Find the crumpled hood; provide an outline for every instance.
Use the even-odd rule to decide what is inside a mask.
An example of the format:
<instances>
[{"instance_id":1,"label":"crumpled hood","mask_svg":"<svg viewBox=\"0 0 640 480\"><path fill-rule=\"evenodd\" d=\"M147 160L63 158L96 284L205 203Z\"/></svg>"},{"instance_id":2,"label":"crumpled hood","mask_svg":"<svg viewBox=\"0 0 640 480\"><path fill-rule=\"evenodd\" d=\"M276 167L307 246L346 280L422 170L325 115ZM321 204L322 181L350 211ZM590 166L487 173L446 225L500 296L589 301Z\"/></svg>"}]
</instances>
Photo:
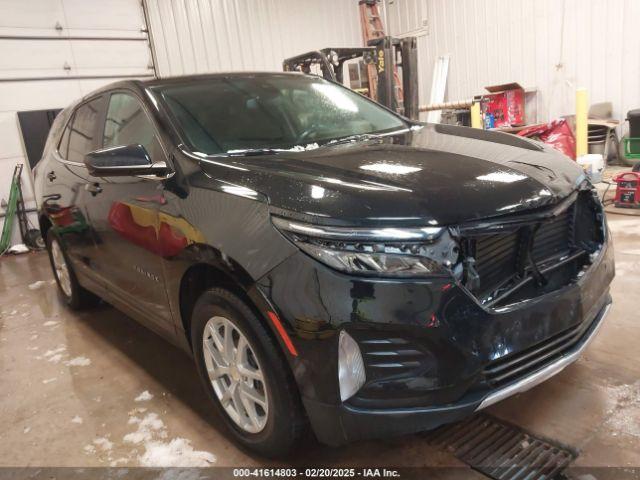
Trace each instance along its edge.
<instances>
[{"instance_id":1,"label":"crumpled hood","mask_svg":"<svg viewBox=\"0 0 640 480\"><path fill-rule=\"evenodd\" d=\"M380 223L450 225L507 214L552 204L569 195L584 179L583 171L576 163L554 150L511 135L440 125L430 125L418 130L376 141L319 148L311 151L286 153L270 156L233 158L234 168L224 170L222 181L255 191L265 196L273 208L285 210L290 214L301 214L322 223L333 222L356 224ZM214 178L221 170L206 162L201 162L205 171Z\"/></svg>"}]
</instances>

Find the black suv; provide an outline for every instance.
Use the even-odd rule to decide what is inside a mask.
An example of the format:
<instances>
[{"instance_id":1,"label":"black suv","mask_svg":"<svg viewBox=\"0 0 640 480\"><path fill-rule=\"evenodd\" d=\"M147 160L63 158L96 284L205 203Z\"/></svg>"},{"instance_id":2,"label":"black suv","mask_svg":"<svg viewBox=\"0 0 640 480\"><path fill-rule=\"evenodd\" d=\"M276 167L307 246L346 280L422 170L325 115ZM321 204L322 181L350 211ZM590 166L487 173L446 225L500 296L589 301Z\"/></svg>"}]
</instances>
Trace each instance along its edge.
<instances>
[{"instance_id":1,"label":"black suv","mask_svg":"<svg viewBox=\"0 0 640 480\"><path fill-rule=\"evenodd\" d=\"M546 146L511 135L452 126L416 124L341 86L313 76L282 73L238 73L116 83L95 92L61 112L53 125L36 177L42 230L62 297L73 309L91 305L99 296L191 353L209 396L237 441L265 455L279 455L291 449L309 423L319 440L334 445L358 439L427 430L461 418L549 378L577 358L597 332L611 304L609 285L614 275L613 255L602 206L593 188L575 163Z\"/></svg>"}]
</instances>

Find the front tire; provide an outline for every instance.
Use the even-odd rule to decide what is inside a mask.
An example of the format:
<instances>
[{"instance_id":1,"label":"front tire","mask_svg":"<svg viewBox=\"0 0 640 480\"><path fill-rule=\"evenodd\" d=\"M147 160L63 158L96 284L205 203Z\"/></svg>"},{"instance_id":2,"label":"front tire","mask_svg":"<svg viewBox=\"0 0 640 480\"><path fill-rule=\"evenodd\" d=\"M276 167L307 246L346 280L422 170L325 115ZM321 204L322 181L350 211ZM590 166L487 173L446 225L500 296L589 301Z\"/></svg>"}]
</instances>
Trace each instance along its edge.
<instances>
[{"instance_id":1,"label":"front tire","mask_svg":"<svg viewBox=\"0 0 640 480\"><path fill-rule=\"evenodd\" d=\"M304 433L305 421L297 389L279 347L250 307L239 297L226 289L214 288L203 293L194 307L191 328L191 337L196 365L205 389L236 441L245 447L267 457L278 457L290 452Z\"/></svg>"},{"instance_id":2,"label":"front tire","mask_svg":"<svg viewBox=\"0 0 640 480\"><path fill-rule=\"evenodd\" d=\"M95 305L99 302L99 298L89 291L85 289L79 284L76 276L59 236L50 228L46 237L46 244L53 273L61 296L66 304L71 308L77 310L90 307Z\"/></svg>"}]
</instances>

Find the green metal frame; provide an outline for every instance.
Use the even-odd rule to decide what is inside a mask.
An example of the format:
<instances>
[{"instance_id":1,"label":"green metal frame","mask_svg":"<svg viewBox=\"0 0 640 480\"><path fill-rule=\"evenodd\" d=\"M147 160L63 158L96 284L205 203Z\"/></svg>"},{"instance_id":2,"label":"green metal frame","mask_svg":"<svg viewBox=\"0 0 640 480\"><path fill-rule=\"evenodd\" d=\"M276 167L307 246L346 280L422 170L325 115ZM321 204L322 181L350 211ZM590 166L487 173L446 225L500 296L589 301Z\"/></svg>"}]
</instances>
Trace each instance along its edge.
<instances>
[{"instance_id":1,"label":"green metal frame","mask_svg":"<svg viewBox=\"0 0 640 480\"><path fill-rule=\"evenodd\" d=\"M0 253L4 252L9 248L11 240L11 236L19 198L21 195L20 185L19 184L22 167L20 164L20 168L16 167L12 179L8 204L6 209L2 233L0 237Z\"/></svg>"},{"instance_id":2,"label":"green metal frame","mask_svg":"<svg viewBox=\"0 0 640 480\"><path fill-rule=\"evenodd\" d=\"M631 142L632 142L640 148L640 137L623 138L624 144L624 153L626 158L633 159L640 159L640 151L637 153L631 153Z\"/></svg>"}]
</instances>

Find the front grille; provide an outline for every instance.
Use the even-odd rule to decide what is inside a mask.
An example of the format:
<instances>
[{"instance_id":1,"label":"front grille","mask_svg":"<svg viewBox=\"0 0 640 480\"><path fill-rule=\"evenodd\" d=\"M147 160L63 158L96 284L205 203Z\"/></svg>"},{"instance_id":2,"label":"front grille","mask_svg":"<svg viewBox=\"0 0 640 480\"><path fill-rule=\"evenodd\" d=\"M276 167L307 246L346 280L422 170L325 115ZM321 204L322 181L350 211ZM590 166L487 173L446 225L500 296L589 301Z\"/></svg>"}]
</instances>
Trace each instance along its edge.
<instances>
[{"instance_id":1,"label":"front grille","mask_svg":"<svg viewBox=\"0 0 640 480\"><path fill-rule=\"evenodd\" d=\"M509 289L514 282L521 281L534 270L534 265L538 268L582 250L593 253L603 241L597 227L598 221L597 206L589 192L581 192L574 203L551 219L529 223L507 233L474 234L467 236L468 244L467 255L474 258L473 267L477 276L476 283L468 283L468 287L483 303L492 301L498 295Z\"/></svg>"},{"instance_id":2,"label":"front grille","mask_svg":"<svg viewBox=\"0 0 640 480\"><path fill-rule=\"evenodd\" d=\"M484 378L490 386L494 388L502 386L516 379L543 367L573 348L581 339L585 332L580 323L546 340L516 354L509 355L489 363L483 371Z\"/></svg>"},{"instance_id":3,"label":"front grille","mask_svg":"<svg viewBox=\"0 0 640 480\"><path fill-rule=\"evenodd\" d=\"M571 221L572 223L575 204L563 212L557 217L541 225L535 234L533 247L531 255L534 261L538 262L569 253L573 242L571 235Z\"/></svg>"},{"instance_id":4,"label":"front grille","mask_svg":"<svg viewBox=\"0 0 640 480\"><path fill-rule=\"evenodd\" d=\"M513 275L517 272L517 261L518 255L519 237L518 233L512 233L507 235L501 234L481 236L476 240L475 249L476 269L481 281L481 291L487 291L498 285L503 280Z\"/></svg>"},{"instance_id":5,"label":"front grille","mask_svg":"<svg viewBox=\"0 0 640 480\"><path fill-rule=\"evenodd\" d=\"M522 249L525 235L524 228L514 233L486 235L478 236L475 240L475 251L476 267L481 283L480 292L488 292L494 289L506 279L518 273L519 260L524 253ZM572 229L570 228L573 217L574 206L573 205L555 218L541 224L534 235L531 257L535 262L539 262L569 253L573 240L571 236Z\"/></svg>"}]
</instances>

